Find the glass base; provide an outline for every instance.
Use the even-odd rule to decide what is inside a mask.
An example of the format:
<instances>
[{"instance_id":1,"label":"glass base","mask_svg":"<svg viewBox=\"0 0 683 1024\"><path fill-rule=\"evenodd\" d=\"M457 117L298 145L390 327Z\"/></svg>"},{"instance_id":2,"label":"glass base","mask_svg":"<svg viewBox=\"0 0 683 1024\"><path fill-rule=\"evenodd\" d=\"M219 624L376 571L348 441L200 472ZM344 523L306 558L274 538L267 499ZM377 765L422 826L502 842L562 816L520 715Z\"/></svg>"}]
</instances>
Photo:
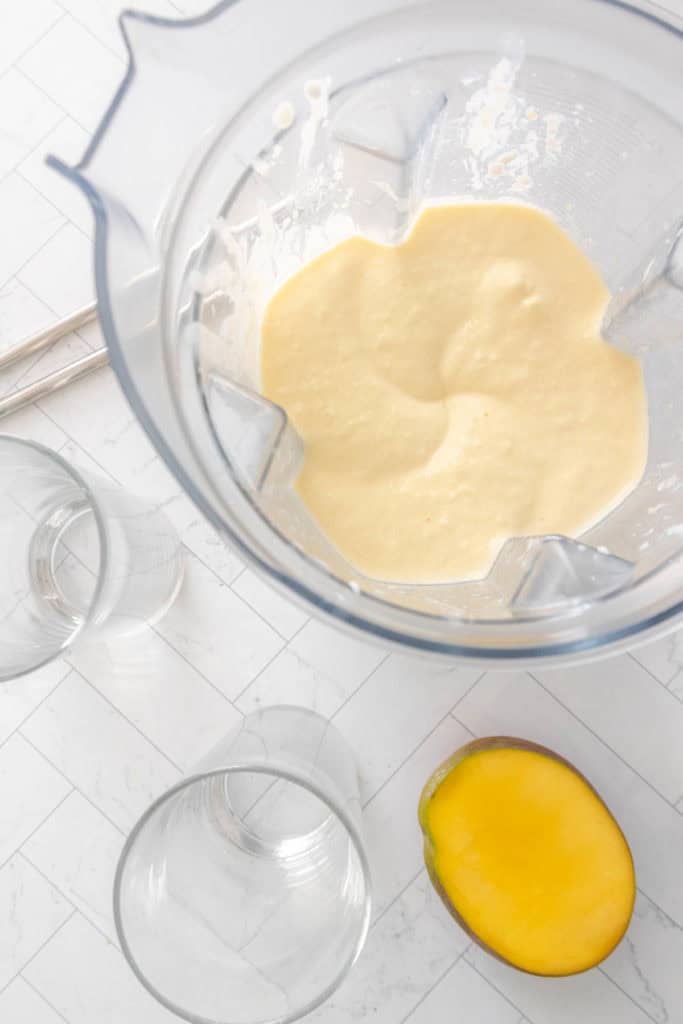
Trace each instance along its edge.
<instances>
[{"instance_id":1,"label":"glass base","mask_svg":"<svg viewBox=\"0 0 683 1024\"><path fill-rule=\"evenodd\" d=\"M32 538L29 551L30 577L40 605L45 608L46 614L72 624L74 631L83 625L91 608L97 585L100 557L100 545L95 517L91 506L81 499L54 509L50 515L38 528Z\"/></svg>"}]
</instances>

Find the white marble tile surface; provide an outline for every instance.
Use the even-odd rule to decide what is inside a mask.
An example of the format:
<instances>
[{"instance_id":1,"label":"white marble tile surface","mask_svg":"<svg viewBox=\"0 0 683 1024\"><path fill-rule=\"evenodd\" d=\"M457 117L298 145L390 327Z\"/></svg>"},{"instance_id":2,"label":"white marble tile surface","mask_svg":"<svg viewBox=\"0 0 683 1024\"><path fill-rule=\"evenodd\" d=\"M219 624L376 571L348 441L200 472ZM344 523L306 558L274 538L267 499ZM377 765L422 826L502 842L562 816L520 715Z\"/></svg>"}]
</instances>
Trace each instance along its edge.
<instances>
[{"instance_id":1,"label":"white marble tile surface","mask_svg":"<svg viewBox=\"0 0 683 1024\"><path fill-rule=\"evenodd\" d=\"M192 663L210 683L231 699L236 697L250 681L282 648L284 641L272 628L205 565L188 553L184 582L178 599L156 629L181 656Z\"/></svg>"},{"instance_id":2,"label":"white marble tile surface","mask_svg":"<svg viewBox=\"0 0 683 1024\"><path fill-rule=\"evenodd\" d=\"M74 19L86 28L107 47L122 58L126 55L118 20L122 8L119 0L61 0L62 7L70 13ZM147 13L173 18L181 17L181 7L168 0L148 0L143 7L139 8Z\"/></svg>"},{"instance_id":3,"label":"white marble tile surface","mask_svg":"<svg viewBox=\"0 0 683 1024\"><path fill-rule=\"evenodd\" d=\"M556 979L532 977L510 969L485 953L473 944L465 955L466 960L529 1020L552 1024L575 1024L579 1021L594 1021L600 1024L646 1024L651 1018L601 970L597 969L560 980L561 990Z\"/></svg>"},{"instance_id":4,"label":"white marble tile surface","mask_svg":"<svg viewBox=\"0 0 683 1024\"><path fill-rule=\"evenodd\" d=\"M0 989L10 982L29 962L45 943L73 913L73 907L59 891L26 860L22 853L16 853L0 870L0 919L2 926L0 937Z\"/></svg>"},{"instance_id":5,"label":"white marble tile surface","mask_svg":"<svg viewBox=\"0 0 683 1024\"><path fill-rule=\"evenodd\" d=\"M71 785L30 743L17 733L11 736L0 748L0 864L4 863L51 813L71 791Z\"/></svg>"},{"instance_id":6,"label":"white marble tile surface","mask_svg":"<svg viewBox=\"0 0 683 1024\"><path fill-rule=\"evenodd\" d=\"M478 669L448 667L438 662L433 664L413 657L391 654L351 696L334 717L335 723L357 754L364 799L369 799L431 732L482 674ZM416 681L429 690L429 699L419 704L415 700Z\"/></svg>"},{"instance_id":7,"label":"white marble tile surface","mask_svg":"<svg viewBox=\"0 0 683 1024\"><path fill-rule=\"evenodd\" d=\"M110 903L114 866L126 832L155 794L172 783L251 709L283 702L311 707L334 719L358 760L367 846L375 888L373 920L365 952L344 985L310 1020L327 1024L683 1024L683 631L615 659L574 670L486 673L408 658L329 628L271 589L222 541L181 491L143 434L112 372L107 369L3 421L0 429L47 444L87 469L112 478L164 508L188 551L187 578L171 614L137 638L77 647L68 658L0 688L0 1024L170 1024L177 1019L152 1000L131 974L116 944ZM531 978L506 968L471 944L443 907L426 877L416 807L423 784L438 764L472 736L506 732L537 740L568 756L595 783L624 827L634 852L639 886L635 914L625 940L599 970L562 981ZM47 152L76 163L125 68L117 20L121 0L8 0L0 23L0 351L92 297L92 214L80 193L44 165ZM0 375L0 392L29 381L103 342L96 324ZM171 17L201 13L208 0L150 0L140 6Z\"/></svg>"},{"instance_id":8,"label":"white marble tile surface","mask_svg":"<svg viewBox=\"0 0 683 1024\"><path fill-rule=\"evenodd\" d=\"M308 614L297 605L263 581L256 573L246 568L234 581L232 586L234 591L277 631L285 640L290 640L301 630L308 620Z\"/></svg>"},{"instance_id":9,"label":"white marble tile surface","mask_svg":"<svg viewBox=\"0 0 683 1024\"><path fill-rule=\"evenodd\" d=\"M437 766L471 737L462 726L448 717L443 720L396 772L392 774L364 807L364 825L373 879L374 914L377 918L424 868L423 855L423 839L417 824L417 806L424 784Z\"/></svg>"},{"instance_id":10,"label":"white marble tile surface","mask_svg":"<svg viewBox=\"0 0 683 1024\"><path fill-rule=\"evenodd\" d=\"M676 804L683 795L683 704L662 686L632 657L625 655L597 665L591 675L578 668L547 670L534 673L543 685L566 707L604 740L620 757L634 768L669 802ZM649 722L649 729L643 730L643 721Z\"/></svg>"},{"instance_id":11,"label":"white marble tile surface","mask_svg":"<svg viewBox=\"0 0 683 1024\"><path fill-rule=\"evenodd\" d=\"M22 678L5 683L0 689L0 744L7 739L52 691L70 671L69 663L58 659Z\"/></svg>"},{"instance_id":12,"label":"white marble tile surface","mask_svg":"<svg viewBox=\"0 0 683 1024\"><path fill-rule=\"evenodd\" d=\"M656 639L646 645L638 647L632 652L632 656L640 663L658 680L672 689L676 688L677 682L679 693L681 688L680 681L683 676L683 631Z\"/></svg>"},{"instance_id":13,"label":"white marble tile surface","mask_svg":"<svg viewBox=\"0 0 683 1024\"><path fill-rule=\"evenodd\" d=\"M63 1024L64 1018L55 1011L36 990L32 988L22 976L18 975L0 994L0 1020L14 1024Z\"/></svg>"},{"instance_id":14,"label":"white marble tile surface","mask_svg":"<svg viewBox=\"0 0 683 1024\"><path fill-rule=\"evenodd\" d=\"M57 886L60 892L112 941L117 942L113 919L110 885L125 837L100 811L79 792L74 790L69 795L23 845L22 854L28 861Z\"/></svg>"},{"instance_id":15,"label":"white marble tile surface","mask_svg":"<svg viewBox=\"0 0 683 1024\"><path fill-rule=\"evenodd\" d=\"M475 1021L479 1024L524 1024L524 1018L513 1004L503 996L464 958L460 958L407 1019L411 1024L432 1024L436 1021L447 1020L457 1014L464 1021Z\"/></svg>"},{"instance_id":16,"label":"white marble tile surface","mask_svg":"<svg viewBox=\"0 0 683 1024\"><path fill-rule=\"evenodd\" d=\"M20 271L49 240L65 222L64 216L28 182L13 170L0 181L0 221L5 239L12 239L12 245L5 244L0 247L0 284L4 285L10 277Z\"/></svg>"},{"instance_id":17,"label":"white marble tile surface","mask_svg":"<svg viewBox=\"0 0 683 1024\"><path fill-rule=\"evenodd\" d=\"M25 286L15 278L10 278L0 289L0 352L13 347L16 343L49 325L54 321L54 312Z\"/></svg>"},{"instance_id":18,"label":"white marble tile surface","mask_svg":"<svg viewBox=\"0 0 683 1024\"><path fill-rule=\"evenodd\" d=\"M65 214L69 221L90 238L93 234L93 213L83 194L61 175L55 173L45 162L47 155L55 154L68 164L77 164L84 152L91 135L60 110L60 120L54 129L44 136L20 164L19 171L35 188ZM86 275L86 282L92 277L89 271Z\"/></svg>"},{"instance_id":19,"label":"white marble tile surface","mask_svg":"<svg viewBox=\"0 0 683 1024\"><path fill-rule=\"evenodd\" d=\"M11 17L5 17L0 35L0 70L10 67L25 53L29 52L62 16L63 11L54 0L31 0L31 2L17 5L13 8Z\"/></svg>"},{"instance_id":20,"label":"white marble tile surface","mask_svg":"<svg viewBox=\"0 0 683 1024\"><path fill-rule=\"evenodd\" d=\"M224 543L210 523L206 520L187 496L181 492L176 492L164 502L164 512L182 537L186 547L205 565L226 584L232 584L244 570L244 564L235 551ZM253 607L257 606L251 601Z\"/></svg>"},{"instance_id":21,"label":"white marble tile surface","mask_svg":"<svg viewBox=\"0 0 683 1024\"><path fill-rule=\"evenodd\" d=\"M467 938L453 923L423 871L397 898L371 928L364 954L357 967L328 1003L311 1016L311 1020L318 1024L344 1024L348 1021L372 1021L376 1024L389 1024L406 1019L424 995L450 969L468 944Z\"/></svg>"},{"instance_id":22,"label":"white marble tile surface","mask_svg":"<svg viewBox=\"0 0 683 1024\"><path fill-rule=\"evenodd\" d=\"M658 1024L683 1020L679 973L683 955L683 928L639 891L637 895L634 916L626 938L603 966L604 972L620 986Z\"/></svg>"},{"instance_id":23,"label":"white marble tile surface","mask_svg":"<svg viewBox=\"0 0 683 1024\"><path fill-rule=\"evenodd\" d=\"M21 734L43 753L62 775L76 786L120 828L130 828L154 797L177 780L180 774L177 768L87 682L73 670L21 728Z\"/></svg>"},{"instance_id":24,"label":"white marble tile surface","mask_svg":"<svg viewBox=\"0 0 683 1024\"><path fill-rule=\"evenodd\" d=\"M70 1024L177 1024L178 1018L164 1009L149 996L130 971L117 947L111 943L80 914L75 914L57 934L33 959L23 971L27 979ZM75 969L75 965L80 963L82 969Z\"/></svg>"},{"instance_id":25,"label":"white marble tile surface","mask_svg":"<svg viewBox=\"0 0 683 1024\"><path fill-rule=\"evenodd\" d=\"M93 131L98 123L123 75L125 66L123 60L115 55L69 14L64 14L44 36L24 54L18 63L19 68L60 107L87 131Z\"/></svg>"},{"instance_id":26,"label":"white marble tile surface","mask_svg":"<svg viewBox=\"0 0 683 1024\"><path fill-rule=\"evenodd\" d=\"M61 317L65 316L93 301L94 296L94 283L91 262L92 243L84 233L71 222L67 222L49 240L18 272L18 279Z\"/></svg>"},{"instance_id":27,"label":"white marble tile surface","mask_svg":"<svg viewBox=\"0 0 683 1024\"><path fill-rule=\"evenodd\" d=\"M184 770L191 768L201 756L241 721L242 716L220 691L209 682L153 629L148 628L142 634L130 637L124 646L111 640L81 644L70 656L70 661L122 715L153 741L172 763Z\"/></svg>"},{"instance_id":28,"label":"white marble tile surface","mask_svg":"<svg viewBox=\"0 0 683 1024\"><path fill-rule=\"evenodd\" d=\"M0 78L0 109L3 113L0 129L0 178L19 164L62 119L62 112L50 99L43 90L39 89L17 68L9 68Z\"/></svg>"}]
</instances>

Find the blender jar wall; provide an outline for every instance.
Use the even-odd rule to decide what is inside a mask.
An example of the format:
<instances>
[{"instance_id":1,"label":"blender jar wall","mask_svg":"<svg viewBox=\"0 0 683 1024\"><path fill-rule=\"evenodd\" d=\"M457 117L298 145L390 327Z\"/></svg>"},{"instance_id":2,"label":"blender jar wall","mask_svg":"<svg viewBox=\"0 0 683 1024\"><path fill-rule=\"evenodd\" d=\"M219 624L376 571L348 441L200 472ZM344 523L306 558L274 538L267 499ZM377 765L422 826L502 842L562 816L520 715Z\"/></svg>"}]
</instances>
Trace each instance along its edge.
<instances>
[{"instance_id":1,"label":"blender jar wall","mask_svg":"<svg viewBox=\"0 0 683 1024\"><path fill-rule=\"evenodd\" d=\"M675 532L679 490L676 456L681 431L670 399L679 379L675 361L652 348L648 382L653 420L651 459L644 487L586 538L590 545L604 545L633 567L612 596L588 588L568 601L514 609L514 597L528 573L557 569L557 544L513 543L488 581L444 587L398 587L362 579L326 542L280 477L269 490L267 471L251 480L240 459L254 421L265 427L263 470L277 465L286 430L277 428L278 411L257 404L242 418L239 443L220 426L226 393L212 394L212 374L251 390L258 386L253 350L259 311L271 287L318 248L358 229L395 242L422 200L464 194L487 198L514 193L549 209L590 255L616 290L683 207L678 168L682 165L680 27L664 22L649 9L586 0L549 16L546 5L529 0L516 6L513 19L505 4L418 3L408 6L379 2L305 7L302 3L225 6L213 25L199 19L182 30L147 22L133 45L138 63L148 109L159 106L159 89L185 90L178 133L166 119L151 126L144 161L170 180L142 203L113 198L121 177L106 167L119 118L141 122L124 93L95 154L79 172L99 194L98 275L113 361L143 421L178 476L208 515L278 582L343 621L412 646L480 656L532 655L603 643L607 636L641 629L649 620L673 613L679 594L657 567L680 550ZM409 124L403 148L369 116L373 104L402 108ZM331 83L330 117L310 126L317 98L305 89L310 80ZM273 115L283 99L293 102L297 119L290 130L274 128ZM271 256L276 272L266 286L252 262L258 250ZM487 106L494 123L493 138L476 141L477 117ZM208 80L191 119L187 99L202 76ZM577 566L585 554L565 545L560 558ZM306 145L317 171L302 175L301 151ZM178 43L170 50L153 46L153 30ZM155 149L162 127L177 145ZM654 504L651 493L672 478L668 492ZM285 467L296 469L296 445L290 445Z\"/></svg>"}]
</instances>

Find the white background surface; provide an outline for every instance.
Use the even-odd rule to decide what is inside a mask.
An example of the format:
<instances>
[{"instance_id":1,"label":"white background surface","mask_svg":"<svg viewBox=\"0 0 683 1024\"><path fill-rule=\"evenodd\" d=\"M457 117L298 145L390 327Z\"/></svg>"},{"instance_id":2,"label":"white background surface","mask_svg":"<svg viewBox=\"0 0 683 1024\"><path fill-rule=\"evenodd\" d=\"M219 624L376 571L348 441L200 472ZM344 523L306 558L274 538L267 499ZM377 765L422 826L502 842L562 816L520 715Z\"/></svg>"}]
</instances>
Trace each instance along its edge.
<instances>
[{"instance_id":1,"label":"white background surface","mask_svg":"<svg viewBox=\"0 0 683 1024\"><path fill-rule=\"evenodd\" d=\"M154 1024L176 1020L152 1001L130 973L116 945L110 906L112 873L126 831L157 792L167 786L244 713L264 703L291 702L314 707L334 720L357 754L363 789L367 838L375 880L375 918L365 952L352 977L315 1019L328 1024L366 1020L384 1024L523 1024L659 1024L683 1022L683 637L674 637L597 666L572 670L482 674L475 669L451 669L396 655L332 632L270 592L215 536L185 499L143 437L108 369L4 422L1 428L42 441L82 465L157 499L176 524L188 549L188 575L179 599L165 620L135 641L87 649L0 690L0 1023L8 1024ZM508 969L471 946L440 905L425 876L415 812L421 786L438 763L472 735L514 733L552 746L583 769L615 811L632 844L640 884L635 915L626 940L601 968L567 981L533 979ZM4 0L0 23L0 349L86 302L91 296L91 215L76 192L42 165L48 150L72 160L79 156L124 68L116 21L117 0ZM93 326L0 378L1 391L31 380L101 343ZM155 0L145 6L172 15L203 9L205 0Z\"/></svg>"}]
</instances>

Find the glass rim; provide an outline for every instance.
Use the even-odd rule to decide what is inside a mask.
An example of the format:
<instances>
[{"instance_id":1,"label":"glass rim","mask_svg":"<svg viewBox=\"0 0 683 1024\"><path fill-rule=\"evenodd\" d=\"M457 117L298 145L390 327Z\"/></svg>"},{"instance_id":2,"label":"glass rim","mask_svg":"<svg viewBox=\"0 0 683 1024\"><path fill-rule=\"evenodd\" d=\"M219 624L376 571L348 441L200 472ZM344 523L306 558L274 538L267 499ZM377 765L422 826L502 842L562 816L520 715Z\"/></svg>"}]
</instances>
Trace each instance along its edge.
<instances>
[{"instance_id":1,"label":"glass rim","mask_svg":"<svg viewBox=\"0 0 683 1024\"><path fill-rule=\"evenodd\" d=\"M228 503L219 493L201 457L197 459L206 491L196 485L179 461L138 390L120 342L109 294L108 211L86 173L111 123L130 90L139 71L139 61L127 29L134 22L175 31L206 25L242 0L221 0L200 15L177 20L125 10L119 19L127 51L127 67L123 78L80 162L72 167L51 155L46 160L84 193L93 210L96 222L94 263L100 317L114 370L135 413L160 456L197 507L245 561L276 587L317 615L338 627L411 653L428 654L466 664L475 662L481 665L556 663L569 658L585 661L620 652L628 644L645 642L661 632L674 629L683 617L683 590L671 587L663 599L651 597L634 607L622 589L571 608L564 617L552 614L501 620L471 619L463 615L439 616L392 603L365 592L347 594L345 582L319 567L300 552L269 523L269 537L278 551L265 550L258 536L229 514ZM683 41L683 17L653 0L586 0L587 6L610 8L622 16L647 22ZM184 437L194 456L198 455L171 376L171 395ZM518 640L511 632L514 627L535 627ZM209 157L210 146L192 175L193 179ZM185 201L187 188L174 201ZM167 352L164 344L164 358L168 375Z\"/></svg>"},{"instance_id":2,"label":"glass rim","mask_svg":"<svg viewBox=\"0 0 683 1024\"><path fill-rule=\"evenodd\" d=\"M87 611L82 620L54 652L8 676L0 666L0 684L20 678L49 664L70 649L74 642L91 623L104 588L105 576L104 568L108 561L109 547L105 520L100 508L99 502L90 485L81 473L58 452L39 442L0 431L0 446L4 443L9 442L36 452L58 466L85 492L94 515L100 548L98 572L94 589Z\"/></svg>"},{"instance_id":3,"label":"glass rim","mask_svg":"<svg viewBox=\"0 0 683 1024\"><path fill-rule=\"evenodd\" d=\"M199 782L218 777L244 773L267 775L288 781L304 789L321 801L344 827L353 845L361 867L365 892L364 911L358 935L351 956L343 963L330 983L303 1007L278 1018L255 1018L249 1024L290 1024L306 1016L325 1002L339 987L349 974L362 952L369 932L372 907L372 884L370 866L360 832L346 811L309 779L291 770L265 765L260 760L252 762L247 760L228 763L217 768L192 773L165 791L151 803L132 828L123 846L118 860L113 883L113 908L114 924L124 958L140 983L160 1004L191 1024L234 1024L232 1020L206 1017L181 1007L163 995L151 982L139 966L128 941L123 923L121 892L123 877L131 852L143 831L153 818L170 800ZM309 709L295 708L301 712Z\"/></svg>"}]
</instances>

